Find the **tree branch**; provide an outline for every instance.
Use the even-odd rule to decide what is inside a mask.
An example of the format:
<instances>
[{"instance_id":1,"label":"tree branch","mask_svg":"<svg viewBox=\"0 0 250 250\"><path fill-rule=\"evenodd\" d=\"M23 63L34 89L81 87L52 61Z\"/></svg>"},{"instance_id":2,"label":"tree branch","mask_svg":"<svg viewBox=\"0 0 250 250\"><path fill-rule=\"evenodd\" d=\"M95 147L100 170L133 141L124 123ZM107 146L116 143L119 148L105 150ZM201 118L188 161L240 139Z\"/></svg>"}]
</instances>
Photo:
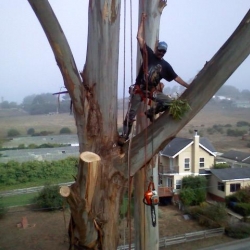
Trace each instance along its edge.
<instances>
[{"instance_id":1,"label":"tree branch","mask_svg":"<svg viewBox=\"0 0 250 250\"><path fill-rule=\"evenodd\" d=\"M82 99L84 99L84 92L81 80L70 48L66 38L60 25L48 1L49 0L28 0L38 19L47 37L53 51L54 55L63 77L65 86L69 92L71 98L76 112L83 114L84 112L82 104Z\"/></svg>"},{"instance_id":2,"label":"tree branch","mask_svg":"<svg viewBox=\"0 0 250 250\"><path fill-rule=\"evenodd\" d=\"M184 92L180 98L188 100L191 110L179 121L173 120L172 117L167 114L167 112L160 116L154 123L147 127L147 140L145 140L145 131L143 131L133 138L133 141L130 153L131 157L131 175L133 175L141 168L171 140L206 104L226 81L239 66L248 56L250 53L250 11L248 11L245 17L231 36L209 62L204 67L195 78L188 89ZM125 166L127 163L127 157L125 154L124 160ZM124 145L124 151L126 152L127 145ZM122 171L127 175L125 167Z\"/></svg>"}]
</instances>

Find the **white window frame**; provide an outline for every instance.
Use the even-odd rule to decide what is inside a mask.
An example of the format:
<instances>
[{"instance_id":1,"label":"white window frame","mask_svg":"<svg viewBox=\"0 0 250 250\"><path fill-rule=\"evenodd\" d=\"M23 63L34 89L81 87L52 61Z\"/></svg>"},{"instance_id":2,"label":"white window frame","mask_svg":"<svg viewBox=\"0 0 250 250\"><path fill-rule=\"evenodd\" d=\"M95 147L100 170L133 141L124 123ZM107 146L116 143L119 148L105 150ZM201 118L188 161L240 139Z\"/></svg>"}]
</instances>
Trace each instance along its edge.
<instances>
[{"instance_id":1,"label":"white window frame","mask_svg":"<svg viewBox=\"0 0 250 250\"><path fill-rule=\"evenodd\" d=\"M176 180L176 189L178 189L178 190L182 188L182 180Z\"/></svg>"},{"instance_id":2,"label":"white window frame","mask_svg":"<svg viewBox=\"0 0 250 250\"><path fill-rule=\"evenodd\" d=\"M205 166L205 158L203 157L201 158L199 158L199 166L200 168L204 168Z\"/></svg>"},{"instance_id":3,"label":"white window frame","mask_svg":"<svg viewBox=\"0 0 250 250\"><path fill-rule=\"evenodd\" d=\"M184 169L185 171L190 170L190 158L184 158ZM187 161L188 161L188 162L187 163ZM186 165L187 165L187 166L186 167Z\"/></svg>"},{"instance_id":4,"label":"white window frame","mask_svg":"<svg viewBox=\"0 0 250 250\"><path fill-rule=\"evenodd\" d=\"M225 183L221 182L218 182L218 187L217 187L219 191L224 192L225 192Z\"/></svg>"},{"instance_id":5,"label":"white window frame","mask_svg":"<svg viewBox=\"0 0 250 250\"><path fill-rule=\"evenodd\" d=\"M230 191L231 193L236 192L241 189L241 183L233 183L231 184L230 185ZM232 190L233 188L233 192Z\"/></svg>"}]
</instances>

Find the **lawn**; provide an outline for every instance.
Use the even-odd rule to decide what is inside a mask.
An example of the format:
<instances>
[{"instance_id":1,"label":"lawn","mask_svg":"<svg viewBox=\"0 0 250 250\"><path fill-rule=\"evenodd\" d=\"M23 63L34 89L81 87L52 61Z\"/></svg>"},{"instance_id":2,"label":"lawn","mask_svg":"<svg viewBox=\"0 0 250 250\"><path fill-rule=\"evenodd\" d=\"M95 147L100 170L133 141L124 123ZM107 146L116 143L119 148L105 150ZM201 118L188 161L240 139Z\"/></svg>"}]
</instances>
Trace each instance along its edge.
<instances>
[{"instance_id":1,"label":"lawn","mask_svg":"<svg viewBox=\"0 0 250 250\"><path fill-rule=\"evenodd\" d=\"M36 193L32 193L28 194L16 195L4 197L3 196L1 200L3 205L7 207L18 206L22 206L33 203L32 202L32 199L38 194Z\"/></svg>"}]
</instances>

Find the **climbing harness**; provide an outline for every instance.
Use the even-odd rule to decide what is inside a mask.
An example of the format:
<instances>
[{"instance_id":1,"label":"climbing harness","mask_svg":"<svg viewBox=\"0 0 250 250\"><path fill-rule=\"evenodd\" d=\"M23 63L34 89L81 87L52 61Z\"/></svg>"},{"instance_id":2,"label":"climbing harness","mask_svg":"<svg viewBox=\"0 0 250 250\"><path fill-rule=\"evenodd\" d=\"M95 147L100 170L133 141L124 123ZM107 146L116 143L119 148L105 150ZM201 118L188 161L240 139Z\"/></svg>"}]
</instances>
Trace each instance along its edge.
<instances>
[{"instance_id":1,"label":"climbing harness","mask_svg":"<svg viewBox=\"0 0 250 250\"><path fill-rule=\"evenodd\" d=\"M154 182L152 181L151 180L148 186L148 190L147 190L144 195L143 202L145 205L150 206L151 210L151 218L153 227L157 226L156 225L156 217L155 206L159 204L159 198L156 190L155 189Z\"/></svg>"}]
</instances>

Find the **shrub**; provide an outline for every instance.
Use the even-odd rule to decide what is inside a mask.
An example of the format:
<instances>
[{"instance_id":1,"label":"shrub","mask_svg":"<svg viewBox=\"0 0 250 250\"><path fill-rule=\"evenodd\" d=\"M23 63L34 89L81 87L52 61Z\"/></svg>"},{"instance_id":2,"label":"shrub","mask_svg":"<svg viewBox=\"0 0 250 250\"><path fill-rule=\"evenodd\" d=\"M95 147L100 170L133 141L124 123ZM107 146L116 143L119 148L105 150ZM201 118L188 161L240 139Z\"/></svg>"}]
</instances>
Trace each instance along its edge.
<instances>
[{"instance_id":1,"label":"shrub","mask_svg":"<svg viewBox=\"0 0 250 250\"><path fill-rule=\"evenodd\" d=\"M30 128L27 130L27 134L30 135L34 135L35 133L35 129L34 128Z\"/></svg>"},{"instance_id":2,"label":"shrub","mask_svg":"<svg viewBox=\"0 0 250 250\"><path fill-rule=\"evenodd\" d=\"M238 136L242 136L248 132L244 130L237 130L239 129L234 130L232 129L228 129L227 132L228 137L229 136L233 136L237 137Z\"/></svg>"},{"instance_id":3,"label":"shrub","mask_svg":"<svg viewBox=\"0 0 250 250\"><path fill-rule=\"evenodd\" d=\"M227 163L216 163L214 166L215 169L219 169L230 168L230 165Z\"/></svg>"},{"instance_id":4,"label":"shrub","mask_svg":"<svg viewBox=\"0 0 250 250\"><path fill-rule=\"evenodd\" d=\"M59 133L62 134L71 134L71 130L67 127L63 127L60 131Z\"/></svg>"},{"instance_id":5,"label":"shrub","mask_svg":"<svg viewBox=\"0 0 250 250\"><path fill-rule=\"evenodd\" d=\"M250 204L248 203L237 203L234 208L234 211L245 217L250 215Z\"/></svg>"},{"instance_id":6,"label":"shrub","mask_svg":"<svg viewBox=\"0 0 250 250\"><path fill-rule=\"evenodd\" d=\"M198 220L199 224L211 228L228 225L227 224L227 212L224 204L218 203L214 205L205 204L201 203L203 204L202 206L198 206L190 207L188 211L190 215L194 218Z\"/></svg>"},{"instance_id":7,"label":"shrub","mask_svg":"<svg viewBox=\"0 0 250 250\"><path fill-rule=\"evenodd\" d=\"M250 123L245 121L238 121L236 125L238 127L250 126Z\"/></svg>"},{"instance_id":8,"label":"shrub","mask_svg":"<svg viewBox=\"0 0 250 250\"><path fill-rule=\"evenodd\" d=\"M231 224L225 228L225 232L227 235L227 236L238 239L241 239L249 237L250 233L250 225L246 223L239 223L235 224Z\"/></svg>"},{"instance_id":9,"label":"shrub","mask_svg":"<svg viewBox=\"0 0 250 250\"><path fill-rule=\"evenodd\" d=\"M189 188L183 188L182 190L181 188L180 194L180 198L182 202L185 206L189 206L192 205L192 204L195 199L195 193L193 189Z\"/></svg>"},{"instance_id":10,"label":"shrub","mask_svg":"<svg viewBox=\"0 0 250 250\"><path fill-rule=\"evenodd\" d=\"M207 133L211 135L215 133L215 129L211 128L207 128Z\"/></svg>"},{"instance_id":11,"label":"shrub","mask_svg":"<svg viewBox=\"0 0 250 250\"><path fill-rule=\"evenodd\" d=\"M188 197L187 201L183 194L182 197L184 202L188 202L186 204L192 205L198 205L204 201L205 201L206 197L206 183L207 181L205 177L203 176L187 176L182 179L182 188L181 192L186 192L188 196ZM184 190L186 189L192 189L194 194L192 195L190 190ZM190 204L189 198L193 197L192 201Z\"/></svg>"},{"instance_id":12,"label":"shrub","mask_svg":"<svg viewBox=\"0 0 250 250\"><path fill-rule=\"evenodd\" d=\"M20 135L19 131L15 129L10 129L9 131L8 129L7 136L10 137L15 137Z\"/></svg>"},{"instance_id":13,"label":"shrub","mask_svg":"<svg viewBox=\"0 0 250 250\"><path fill-rule=\"evenodd\" d=\"M43 189L39 192L37 197L34 198L34 202L38 208L45 209L49 211L57 210L63 207L63 198L60 196L59 191L59 187L48 184L46 184Z\"/></svg>"},{"instance_id":14,"label":"shrub","mask_svg":"<svg viewBox=\"0 0 250 250\"><path fill-rule=\"evenodd\" d=\"M19 144L18 147L18 149L24 149L25 147L25 145L23 144Z\"/></svg>"}]
</instances>

